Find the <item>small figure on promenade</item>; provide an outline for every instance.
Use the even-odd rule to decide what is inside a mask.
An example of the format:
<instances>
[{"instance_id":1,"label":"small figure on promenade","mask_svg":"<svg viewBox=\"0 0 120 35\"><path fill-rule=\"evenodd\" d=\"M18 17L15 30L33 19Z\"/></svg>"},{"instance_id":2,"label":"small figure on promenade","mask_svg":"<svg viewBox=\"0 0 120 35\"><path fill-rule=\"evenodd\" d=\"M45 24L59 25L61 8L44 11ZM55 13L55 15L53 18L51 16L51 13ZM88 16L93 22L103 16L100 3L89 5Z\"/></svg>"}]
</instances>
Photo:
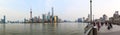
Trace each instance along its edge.
<instances>
[{"instance_id":1,"label":"small figure on promenade","mask_svg":"<svg viewBox=\"0 0 120 35\"><path fill-rule=\"evenodd\" d=\"M101 26L105 25L104 24L104 22L101 22Z\"/></svg>"},{"instance_id":2,"label":"small figure on promenade","mask_svg":"<svg viewBox=\"0 0 120 35\"><path fill-rule=\"evenodd\" d=\"M100 22L97 22L98 32L100 28Z\"/></svg>"},{"instance_id":3,"label":"small figure on promenade","mask_svg":"<svg viewBox=\"0 0 120 35\"><path fill-rule=\"evenodd\" d=\"M106 25L108 25L107 29L109 30L113 27L111 22L107 22L109 23Z\"/></svg>"},{"instance_id":4,"label":"small figure on promenade","mask_svg":"<svg viewBox=\"0 0 120 35\"><path fill-rule=\"evenodd\" d=\"M110 27L112 28L113 27L111 22L109 22Z\"/></svg>"},{"instance_id":5,"label":"small figure on promenade","mask_svg":"<svg viewBox=\"0 0 120 35\"><path fill-rule=\"evenodd\" d=\"M106 27L108 23L106 20L105 23Z\"/></svg>"},{"instance_id":6,"label":"small figure on promenade","mask_svg":"<svg viewBox=\"0 0 120 35\"><path fill-rule=\"evenodd\" d=\"M94 26L96 26L96 22L92 22Z\"/></svg>"},{"instance_id":7,"label":"small figure on promenade","mask_svg":"<svg viewBox=\"0 0 120 35\"><path fill-rule=\"evenodd\" d=\"M107 29L110 30L110 26L109 23Z\"/></svg>"}]
</instances>

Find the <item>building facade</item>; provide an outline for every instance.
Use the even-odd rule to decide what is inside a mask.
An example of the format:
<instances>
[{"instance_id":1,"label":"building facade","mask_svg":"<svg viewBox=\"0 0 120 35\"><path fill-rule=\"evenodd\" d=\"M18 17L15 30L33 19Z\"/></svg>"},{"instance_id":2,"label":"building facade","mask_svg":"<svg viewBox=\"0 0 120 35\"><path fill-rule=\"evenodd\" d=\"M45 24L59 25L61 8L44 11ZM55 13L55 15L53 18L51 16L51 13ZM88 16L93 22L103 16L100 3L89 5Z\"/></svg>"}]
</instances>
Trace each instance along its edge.
<instances>
[{"instance_id":1,"label":"building facade","mask_svg":"<svg viewBox=\"0 0 120 35\"><path fill-rule=\"evenodd\" d=\"M113 17L110 17L109 20L111 23L116 24L120 24L120 18L119 11L115 11L115 14L114 12Z\"/></svg>"}]
</instances>

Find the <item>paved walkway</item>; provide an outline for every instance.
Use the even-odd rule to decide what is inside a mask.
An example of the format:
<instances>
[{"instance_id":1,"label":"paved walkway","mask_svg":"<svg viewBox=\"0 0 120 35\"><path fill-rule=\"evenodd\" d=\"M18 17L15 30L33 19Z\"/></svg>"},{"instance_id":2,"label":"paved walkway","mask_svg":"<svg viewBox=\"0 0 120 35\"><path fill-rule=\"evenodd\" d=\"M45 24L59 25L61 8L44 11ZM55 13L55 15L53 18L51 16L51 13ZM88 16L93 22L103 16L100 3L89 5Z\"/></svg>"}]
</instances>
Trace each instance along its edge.
<instances>
[{"instance_id":1,"label":"paved walkway","mask_svg":"<svg viewBox=\"0 0 120 35\"><path fill-rule=\"evenodd\" d=\"M107 26L103 25L98 32L98 35L120 35L120 25L113 25L113 29L112 27L109 31L107 28Z\"/></svg>"}]
</instances>

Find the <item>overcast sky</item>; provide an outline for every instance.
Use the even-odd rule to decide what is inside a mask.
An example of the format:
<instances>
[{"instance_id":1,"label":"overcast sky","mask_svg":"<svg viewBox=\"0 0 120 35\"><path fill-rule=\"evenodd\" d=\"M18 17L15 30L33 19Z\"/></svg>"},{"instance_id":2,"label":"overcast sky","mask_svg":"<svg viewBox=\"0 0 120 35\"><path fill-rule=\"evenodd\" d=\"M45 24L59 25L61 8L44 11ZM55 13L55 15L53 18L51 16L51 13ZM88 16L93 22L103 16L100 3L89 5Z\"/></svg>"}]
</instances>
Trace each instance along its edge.
<instances>
[{"instance_id":1,"label":"overcast sky","mask_svg":"<svg viewBox=\"0 0 120 35\"><path fill-rule=\"evenodd\" d=\"M89 0L0 0L0 18L2 18L4 14L5 16L6 14L7 20L23 20L25 18L29 19L27 18L29 18L30 8L32 8L33 14L33 16L42 16L42 14L48 14L46 13L51 12L51 7L54 7L55 15L58 15L59 17L59 18L67 20L74 20L78 18L86 17L86 19L89 13L89 3L90 5ZM95 16L95 18L99 18L100 17L104 14L105 14L109 17L113 16L113 13L116 11L120 11L120 0L93 0L93 13Z\"/></svg>"}]
</instances>

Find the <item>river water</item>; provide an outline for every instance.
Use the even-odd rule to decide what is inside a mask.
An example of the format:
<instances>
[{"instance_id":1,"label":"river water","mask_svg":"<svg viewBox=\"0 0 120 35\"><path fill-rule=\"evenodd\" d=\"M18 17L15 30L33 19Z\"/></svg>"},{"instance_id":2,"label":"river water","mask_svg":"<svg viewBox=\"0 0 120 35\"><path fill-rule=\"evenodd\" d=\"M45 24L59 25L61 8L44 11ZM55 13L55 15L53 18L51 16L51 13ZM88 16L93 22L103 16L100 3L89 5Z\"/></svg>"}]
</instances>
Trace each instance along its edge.
<instances>
[{"instance_id":1,"label":"river water","mask_svg":"<svg viewBox=\"0 0 120 35\"><path fill-rule=\"evenodd\" d=\"M0 35L84 35L84 27L88 24L86 23L53 23L55 24L49 23L8 23L4 24L0 24Z\"/></svg>"}]
</instances>

